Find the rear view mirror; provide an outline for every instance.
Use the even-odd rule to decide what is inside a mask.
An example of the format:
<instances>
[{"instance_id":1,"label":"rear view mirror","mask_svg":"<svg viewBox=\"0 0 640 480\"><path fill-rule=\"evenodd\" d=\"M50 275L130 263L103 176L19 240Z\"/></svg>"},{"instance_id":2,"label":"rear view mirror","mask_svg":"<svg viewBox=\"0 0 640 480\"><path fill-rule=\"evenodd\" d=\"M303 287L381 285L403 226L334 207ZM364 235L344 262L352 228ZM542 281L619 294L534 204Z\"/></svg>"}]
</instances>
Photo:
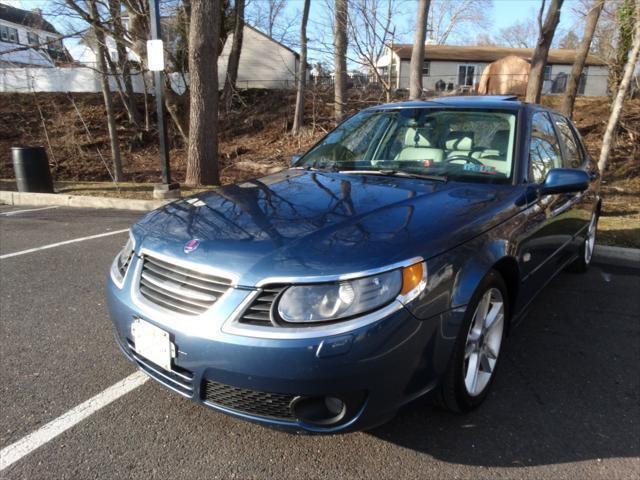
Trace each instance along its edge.
<instances>
[{"instance_id":1,"label":"rear view mirror","mask_svg":"<svg viewBox=\"0 0 640 480\"><path fill-rule=\"evenodd\" d=\"M549 171L540 189L541 195L568 193L574 193L583 191L587 189L589 185L590 178L588 173L582 170L560 168L556 168Z\"/></svg>"}]
</instances>

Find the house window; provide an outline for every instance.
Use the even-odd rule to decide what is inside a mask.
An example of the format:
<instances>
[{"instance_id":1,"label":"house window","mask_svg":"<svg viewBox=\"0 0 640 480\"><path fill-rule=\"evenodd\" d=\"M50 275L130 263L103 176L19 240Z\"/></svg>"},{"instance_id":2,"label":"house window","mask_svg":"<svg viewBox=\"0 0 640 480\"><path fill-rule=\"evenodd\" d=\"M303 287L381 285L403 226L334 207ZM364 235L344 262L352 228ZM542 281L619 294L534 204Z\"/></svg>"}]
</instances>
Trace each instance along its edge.
<instances>
[{"instance_id":1,"label":"house window","mask_svg":"<svg viewBox=\"0 0 640 480\"><path fill-rule=\"evenodd\" d=\"M62 44L60 40L54 37L48 36L46 38L47 44L47 48L52 51L58 51L62 49Z\"/></svg>"},{"instance_id":2,"label":"house window","mask_svg":"<svg viewBox=\"0 0 640 480\"><path fill-rule=\"evenodd\" d=\"M18 33L17 29L3 25L0 25L0 40L11 43L19 43L18 38Z\"/></svg>"},{"instance_id":3,"label":"house window","mask_svg":"<svg viewBox=\"0 0 640 480\"><path fill-rule=\"evenodd\" d=\"M551 80L552 70L552 66L550 65L546 65L544 68L543 79L546 80Z\"/></svg>"},{"instance_id":4,"label":"house window","mask_svg":"<svg viewBox=\"0 0 640 480\"><path fill-rule=\"evenodd\" d=\"M588 66L585 66L580 76L578 86L578 94L580 95L584 95L588 73Z\"/></svg>"},{"instance_id":5,"label":"house window","mask_svg":"<svg viewBox=\"0 0 640 480\"><path fill-rule=\"evenodd\" d=\"M430 62L425 61L424 63L423 61L422 74L424 76L430 76Z\"/></svg>"},{"instance_id":6,"label":"house window","mask_svg":"<svg viewBox=\"0 0 640 480\"><path fill-rule=\"evenodd\" d=\"M474 85L475 67L474 65L459 65L458 70L458 86L470 87Z\"/></svg>"},{"instance_id":7,"label":"house window","mask_svg":"<svg viewBox=\"0 0 640 480\"><path fill-rule=\"evenodd\" d=\"M36 34L31 32L27 32L27 40L29 45L39 45L39 36Z\"/></svg>"}]
</instances>

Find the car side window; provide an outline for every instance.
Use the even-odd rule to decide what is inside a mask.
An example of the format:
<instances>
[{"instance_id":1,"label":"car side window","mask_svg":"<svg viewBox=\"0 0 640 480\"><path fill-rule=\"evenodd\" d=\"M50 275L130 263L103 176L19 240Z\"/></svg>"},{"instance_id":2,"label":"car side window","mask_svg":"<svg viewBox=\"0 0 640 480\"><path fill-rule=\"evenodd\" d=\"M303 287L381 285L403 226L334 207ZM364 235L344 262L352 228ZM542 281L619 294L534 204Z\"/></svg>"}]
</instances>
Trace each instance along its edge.
<instances>
[{"instance_id":1,"label":"car side window","mask_svg":"<svg viewBox=\"0 0 640 480\"><path fill-rule=\"evenodd\" d=\"M574 132L566 118L556 114L551 114L560 137L560 140L564 147L565 158L564 159L564 168L578 168L582 165L584 158L578 142L575 137Z\"/></svg>"},{"instance_id":2,"label":"car side window","mask_svg":"<svg viewBox=\"0 0 640 480\"><path fill-rule=\"evenodd\" d=\"M545 112L536 112L532 117L531 137L529 159L529 181L542 184L549 170L562 167L562 157L560 148L556 134L552 124L548 116Z\"/></svg>"}]
</instances>

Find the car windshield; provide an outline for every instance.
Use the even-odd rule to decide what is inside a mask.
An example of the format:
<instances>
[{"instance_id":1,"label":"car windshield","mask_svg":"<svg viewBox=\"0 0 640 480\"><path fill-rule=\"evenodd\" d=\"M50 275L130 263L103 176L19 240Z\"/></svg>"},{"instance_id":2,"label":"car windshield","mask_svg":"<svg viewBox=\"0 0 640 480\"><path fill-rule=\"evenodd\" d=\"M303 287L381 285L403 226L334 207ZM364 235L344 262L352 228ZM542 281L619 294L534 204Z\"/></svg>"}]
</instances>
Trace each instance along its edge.
<instances>
[{"instance_id":1,"label":"car windshield","mask_svg":"<svg viewBox=\"0 0 640 480\"><path fill-rule=\"evenodd\" d=\"M390 175L440 176L473 181L506 182L512 175L515 137L516 115L513 111L504 110L444 108L404 108L392 110L372 110L364 111L350 118L329 134L297 162L298 167Z\"/></svg>"}]
</instances>

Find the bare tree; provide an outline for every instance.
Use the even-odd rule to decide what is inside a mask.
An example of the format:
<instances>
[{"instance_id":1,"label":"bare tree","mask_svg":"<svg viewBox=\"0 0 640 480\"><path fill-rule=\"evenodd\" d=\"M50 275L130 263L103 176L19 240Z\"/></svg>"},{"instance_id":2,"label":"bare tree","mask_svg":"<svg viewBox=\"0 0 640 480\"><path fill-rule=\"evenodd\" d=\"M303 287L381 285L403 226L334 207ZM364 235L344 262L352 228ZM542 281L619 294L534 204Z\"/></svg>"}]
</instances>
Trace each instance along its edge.
<instances>
[{"instance_id":1,"label":"bare tree","mask_svg":"<svg viewBox=\"0 0 640 480\"><path fill-rule=\"evenodd\" d=\"M551 0L547 14L543 23L542 18L546 1L542 0L540 11L538 16L539 36L537 44L532 56L531 63L531 69L528 81L526 95L526 101L532 103L539 103L543 81L544 68L546 64L549 50L551 46L556 29L560 19L561 8L564 0Z\"/></svg>"},{"instance_id":2,"label":"bare tree","mask_svg":"<svg viewBox=\"0 0 640 480\"><path fill-rule=\"evenodd\" d=\"M410 99L419 99L422 93L422 74L424 59L424 50L425 46L427 22L430 5L430 0L419 0L418 5L416 25L413 44L410 66L410 88L409 95Z\"/></svg>"},{"instance_id":3,"label":"bare tree","mask_svg":"<svg viewBox=\"0 0 640 480\"><path fill-rule=\"evenodd\" d=\"M334 102L335 120L337 124L342 121L346 113L347 87L347 68L346 64L347 44L348 0L335 0L334 39Z\"/></svg>"},{"instance_id":4,"label":"bare tree","mask_svg":"<svg viewBox=\"0 0 640 480\"><path fill-rule=\"evenodd\" d=\"M106 46L104 32L99 28L94 28L97 42L97 50L96 54L98 69L100 74L101 86L107 117L108 129L113 163L114 181L118 182L122 181L123 176L119 142L116 126L110 87L107 72L107 68L105 58L108 53L105 47ZM96 0L87 0L89 12L88 13L91 24L95 27L101 23Z\"/></svg>"},{"instance_id":5,"label":"bare tree","mask_svg":"<svg viewBox=\"0 0 640 480\"><path fill-rule=\"evenodd\" d=\"M463 30L467 33L477 29L489 27L487 12L491 12L492 0L432 0L428 14L428 24L427 29L430 40L437 44L443 44L447 43L451 36Z\"/></svg>"},{"instance_id":6,"label":"bare tree","mask_svg":"<svg viewBox=\"0 0 640 480\"><path fill-rule=\"evenodd\" d=\"M635 23L640 21L636 12L636 4L637 0L621 0L620 4L617 10L617 43L616 47L615 58L611 66L611 90L615 92L621 80L628 55L632 47L633 35L634 27Z\"/></svg>"},{"instance_id":7,"label":"bare tree","mask_svg":"<svg viewBox=\"0 0 640 480\"><path fill-rule=\"evenodd\" d=\"M286 10L287 0L255 0L247 2L247 22L254 26L279 42L287 44L294 42L293 29L297 23L297 19L295 15L289 15Z\"/></svg>"},{"instance_id":8,"label":"bare tree","mask_svg":"<svg viewBox=\"0 0 640 480\"><path fill-rule=\"evenodd\" d=\"M236 0L234 10L234 26L233 41L228 60L226 72L226 78L224 86L223 97L230 106L232 94L236 89L236 84L238 73L239 62L242 48L244 24L244 18L245 0Z\"/></svg>"},{"instance_id":9,"label":"bare tree","mask_svg":"<svg viewBox=\"0 0 640 480\"><path fill-rule=\"evenodd\" d=\"M189 33L190 112L187 172L185 183L189 185L198 185L219 184L219 178L217 150L218 146L217 136L218 126L218 86L217 63L219 51L220 29L220 0L192 0Z\"/></svg>"},{"instance_id":10,"label":"bare tree","mask_svg":"<svg viewBox=\"0 0 640 480\"><path fill-rule=\"evenodd\" d=\"M599 171L603 174L606 168L608 159L612 146L614 138L626 95L640 57L640 20L636 20L635 25L631 51L629 52L622 79L620 83L603 138L602 146L598 164ZM636 2L636 6L635 10L636 18L640 19L640 3Z\"/></svg>"},{"instance_id":11,"label":"bare tree","mask_svg":"<svg viewBox=\"0 0 640 480\"><path fill-rule=\"evenodd\" d=\"M300 57L299 66L297 74L297 90L296 103L292 133L298 135L304 122L304 100L306 83L307 67L307 35L306 31L310 7L310 0L304 0L303 12L302 17L300 35Z\"/></svg>"},{"instance_id":12,"label":"bare tree","mask_svg":"<svg viewBox=\"0 0 640 480\"><path fill-rule=\"evenodd\" d=\"M604 0L594 0L591 8L588 13L584 32L578 48L573 66L567 82L567 86L562 105L561 110L564 114L570 117L572 116L575 100L578 90L579 81L582 74L587 56L589 52L592 40L598 21L601 12L604 5Z\"/></svg>"},{"instance_id":13,"label":"bare tree","mask_svg":"<svg viewBox=\"0 0 640 480\"><path fill-rule=\"evenodd\" d=\"M351 43L354 47L358 63L366 68L375 78L376 82L385 89L388 102L390 99L392 66L390 61L386 76L379 67L381 59L389 49L394 37L395 27L392 22L394 16L397 12L396 0L353 0L350 5L349 14L349 31Z\"/></svg>"},{"instance_id":14,"label":"bare tree","mask_svg":"<svg viewBox=\"0 0 640 480\"><path fill-rule=\"evenodd\" d=\"M137 108L135 101L131 75L131 63L129 59L127 50L126 31L122 22L122 18L121 14L122 8L122 0L108 0L108 6L111 19L113 37L116 47L118 68L118 72L122 79L123 88L121 94L129 116L129 121L137 127L139 127L141 122L140 113Z\"/></svg>"},{"instance_id":15,"label":"bare tree","mask_svg":"<svg viewBox=\"0 0 640 480\"><path fill-rule=\"evenodd\" d=\"M514 48L531 48L535 46L538 37L538 33L536 30L536 25L534 21L522 20L524 21L518 21L507 27L500 29L493 39L497 44Z\"/></svg>"}]
</instances>

